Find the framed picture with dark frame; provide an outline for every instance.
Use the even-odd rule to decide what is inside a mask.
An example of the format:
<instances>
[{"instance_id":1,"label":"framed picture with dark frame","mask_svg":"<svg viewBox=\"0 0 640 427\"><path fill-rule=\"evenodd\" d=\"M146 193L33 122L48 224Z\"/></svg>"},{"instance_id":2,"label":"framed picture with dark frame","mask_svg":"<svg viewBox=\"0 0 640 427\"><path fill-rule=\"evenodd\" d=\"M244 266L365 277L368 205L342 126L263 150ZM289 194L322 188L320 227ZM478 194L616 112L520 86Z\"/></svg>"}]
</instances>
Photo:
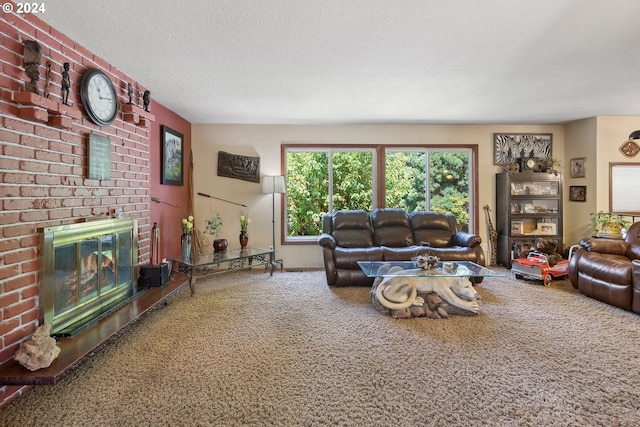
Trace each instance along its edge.
<instances>
[{"instance_id":1,"label":"framed picture with dark frame","mask_svg":"<svg viewBox=\"0 0 640 427\"><path fill-rule=\"evenodd\" d=\"M548 159L552 158L552 134L535 134L495 133L493 145L494 147L494 165L504 165L516 163L518 158L534 157L540 159Z\"/></svg>"},{"instance_id":2,"label":"framed picture with dark frame","mask_svg":"<svg viewBox=\"0 0 640 427\"><path fill-rule=\"evenodd\" d=\"M579 158L572 158L570 161L570 174L571 178L580 178L586 176L586 158L583 157Z\"/></svg>"},{"instance_id":3,"label":"framed picture with dark frame","mask_svg":"<svg viewBox=\"0 0 640 427\"><path fill-rule=\"evenodd\" d=\"M184 135L162 124L161 129L162 136L161 159L161 184L183 186L184 142Z\"/></svg>"},{"instance_id":4,"label":"framed picture with dark frame","mask_svg":"<svg viewBox=\"0 0 640 427\"><path fill-rule=\"evenodd\" d=\"M582 202L586 202L586 186L570 186L569 191L569 200L571 201Z\"/></svg>"}]
</instances>

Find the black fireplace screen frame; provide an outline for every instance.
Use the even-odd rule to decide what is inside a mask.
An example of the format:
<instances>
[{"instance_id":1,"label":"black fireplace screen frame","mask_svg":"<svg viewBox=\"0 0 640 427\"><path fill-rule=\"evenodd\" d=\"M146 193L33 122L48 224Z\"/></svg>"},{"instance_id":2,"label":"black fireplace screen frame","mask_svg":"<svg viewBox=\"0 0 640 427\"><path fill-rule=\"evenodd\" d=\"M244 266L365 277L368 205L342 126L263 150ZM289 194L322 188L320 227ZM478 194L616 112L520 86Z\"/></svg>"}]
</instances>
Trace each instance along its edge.
<instances>
[{"instance_id":1,"label":"black fireplace screen frame","mask_svg":"<svg viewBox=\"0 0 640 427\"><path fill-rule=\"evenodd\" d=\"M41 255L40 322L50 324L52 336L69 336L102 318L133 297L136 292L137 262L138 258L137 235L137 218L117 218L43 228L39 229L40 233Z\"/></svg>"}]
</instances>

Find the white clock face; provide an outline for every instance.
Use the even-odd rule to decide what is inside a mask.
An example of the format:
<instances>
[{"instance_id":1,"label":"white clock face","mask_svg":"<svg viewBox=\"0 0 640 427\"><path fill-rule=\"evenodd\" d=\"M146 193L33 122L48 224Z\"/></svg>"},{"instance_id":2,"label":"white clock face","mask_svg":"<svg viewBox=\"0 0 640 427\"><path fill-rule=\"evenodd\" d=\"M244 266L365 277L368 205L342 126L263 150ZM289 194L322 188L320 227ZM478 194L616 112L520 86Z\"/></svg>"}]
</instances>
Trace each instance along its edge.
<instances>
[{"instance_id":1,"label":"white clock face","mask_svg":"<svg viewBox=\"0 0 640 427\"><path fill-rule=\"evenodd\" d=\"M91 119L97 124L103 126L111 124L116 117L118 105L117 96L113 85L107 76L98 70L94 69L88 71L82 82L81 95L83 103Z\"/></svg>"},{"instance_id":2,"label":"white clock face","mask_svg":"<svg viewBox=\"0 0 640 427\"><path fill-rule=\"evenodd\" d=\"M109 121L115 114L117 104L116 101L116 95L110 82L109 83L103 75L99 74L91 78L88 88L89 102L94 113L99 118L104 121Z\"/></svg>"},{"instance_id":3,"label":"white clock face","mask_svg":"<svg viewBox=\"0 0 640 427\"><path fill-rule=\"evenodd\" d=\"M532 159L528 159L526 164L528 168L533 169L536 165L536 161Z\"/></svg>"}]
</instances>

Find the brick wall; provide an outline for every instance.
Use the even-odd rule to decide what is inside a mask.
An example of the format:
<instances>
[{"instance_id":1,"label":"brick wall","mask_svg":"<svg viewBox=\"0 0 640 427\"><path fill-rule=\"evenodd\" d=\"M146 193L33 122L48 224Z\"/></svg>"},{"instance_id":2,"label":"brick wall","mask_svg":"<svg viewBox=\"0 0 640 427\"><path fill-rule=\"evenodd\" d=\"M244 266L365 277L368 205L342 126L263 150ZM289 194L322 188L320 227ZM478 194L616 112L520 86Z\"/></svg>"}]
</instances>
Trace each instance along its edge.
<instances>
[{"instance_id":1,"label":"brick wall","mask_svg":"<svg viewBox=\"0 0 640 427\"><path fill-rule=\"evenodd\" d=\"M22 16L3 13L0 20L0 125L0 329L0 364L11 358L22 340L38 326L39 270L38 228L103 217L120 208L127 215L138 217L140 263L149 261L150 243L150 122L136 121L121 114L111 126L100 127L92 123L84 113L80 103L79 86L82 74L89 67L99 68L109 76L116 87L121 103L128 103L127 82L143 92L146 88L34 16ZM40 90L45 85L45 61L51 61L53 75L50 98L55 108L62 107L67 122L52 120L52 113L44 109L14 102L16 92L22 92L26 77L22 61L24 40L36 40L42 48ZM111 139L111 167L109 180L87 179L87 144L89 132ZM62 105L60 95L61 73L64 61L70 63L71 91L69 97L72 107L68 109ZM20 387L3 387L0 383L0 407L25 391Z\"/></svg>"}]
</instances>

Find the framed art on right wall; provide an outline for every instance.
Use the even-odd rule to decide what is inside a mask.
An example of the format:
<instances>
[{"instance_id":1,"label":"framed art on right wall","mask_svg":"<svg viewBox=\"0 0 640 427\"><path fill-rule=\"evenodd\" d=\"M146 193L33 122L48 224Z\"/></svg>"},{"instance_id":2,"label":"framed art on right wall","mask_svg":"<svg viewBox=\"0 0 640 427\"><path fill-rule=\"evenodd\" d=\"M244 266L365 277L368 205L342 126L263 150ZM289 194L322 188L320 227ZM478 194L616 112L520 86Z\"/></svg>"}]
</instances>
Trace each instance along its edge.
<instances>
[{"instance_id":1,"label":"framed art on right wall","mask_svg":"<svg viewBox=\"0 0 640 427\"><path fill-rule=\"evenodd\" d=\"M581 202L585 202L586 200L586 186L570 186L569 199L571 201Z\"/></svg>"},{"instance_id":2,"label":"framed art on right wall","mask_svg":"<svg viewBox=\"0 0 640 427\"><path fill-rule=\"evenodd\" d=\"M585 156L580 158L574 158L570 160L570 174L571 178L580 178L586 176L586 160Z\"/></svg>"}]
</instances>

